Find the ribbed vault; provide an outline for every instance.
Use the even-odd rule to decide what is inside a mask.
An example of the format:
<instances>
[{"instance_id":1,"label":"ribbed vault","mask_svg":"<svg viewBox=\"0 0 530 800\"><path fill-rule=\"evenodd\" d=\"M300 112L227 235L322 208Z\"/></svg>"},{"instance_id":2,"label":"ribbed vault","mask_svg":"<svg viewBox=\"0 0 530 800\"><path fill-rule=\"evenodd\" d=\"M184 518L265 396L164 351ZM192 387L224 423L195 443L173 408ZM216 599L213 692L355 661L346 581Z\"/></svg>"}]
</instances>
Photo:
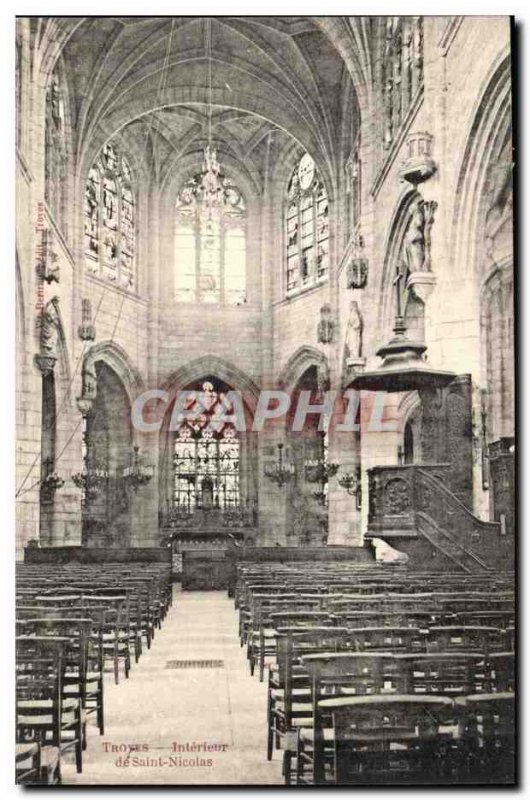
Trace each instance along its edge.
<instances>
[{"instance_id":1,"label":"ribbed vault","mask_svg":"<svg viewBox=\"0 0 530 800\"><path fill-rule=\"evenodd\" d=\"M207 138L209 93L208 84L208 51L211 55L212 137L222 159L224 153L238 160L250 174L263 174L266 154L270 157L271 139L279 150L286 136L295 140L313 155L329 185L336 184L340 156L337 133L344 121L344 86L351 80L354 102L362 108L369 81L370 60L363 17L352 22L348 18L272 17L109 17L101 18L56 18L35 31L35 57L48 76L58 58L63 57L69 82L72 126L77 138L73 144L79 174L83 176L105 141L119 133L163 186L179 159L196 151L198 159Z\"/></svg>"}]
</instances>

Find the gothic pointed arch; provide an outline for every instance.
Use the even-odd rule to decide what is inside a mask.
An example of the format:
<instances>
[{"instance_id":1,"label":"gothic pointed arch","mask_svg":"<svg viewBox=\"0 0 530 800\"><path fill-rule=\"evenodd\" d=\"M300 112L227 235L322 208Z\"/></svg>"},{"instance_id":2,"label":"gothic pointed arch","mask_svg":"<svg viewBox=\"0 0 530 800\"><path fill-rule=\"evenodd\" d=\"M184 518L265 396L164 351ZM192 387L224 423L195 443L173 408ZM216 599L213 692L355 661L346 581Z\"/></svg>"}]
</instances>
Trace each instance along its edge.
<instances>
[{"instance_id":1,"label":"gothic pointed arch","mask_svg":"<svg viewBox=\"0 0 530 800\"><path fill-rule=\"evenodd\" d=\"M487 76L472 113L468 128L468 134L459 172L453 215L453 221L456 233L453 243L454 264L465 274L480 269L481 252L489 208L500 202L502 207L510 196L512 163L513 159L511 137L511 59L509 53L502 53Z\"/></svg>"},{"instance_id":2,"label":"gothic pointed arch","mask_svg":"<svg viewBox=\"0 0 530 800\"><path fill-rule=\"evenodd\" d=\"M95 366L97 362L103 362L115 373L121 381L126 392L131 405L135 400L145 389L145 383L140 372L132 360L123 348L113 341L104 341L94 346L84 355L82 370L83 376L90 375L95 375Z\"/></svg>"},{"instance_id":3,"label":"gothic pointed arch","mask_svg":"<svg viewBox=\"0 0 530 800\"><path fill-rule=\"evenodd\" d=\"M312 367L316 367L319 379L324 385L329 383L329 364L325 355L314 347L307 345L302 346L291 356L279 375L278 382L279 386L286 390L290 390L294 389L307 370Z\"/></svg>"},{"instance_id":4,"label":"gothic pointed arch","mask_svg":"<svg viewBox=\"0 0 530 800\"><path fill-rule=\"evenodd\" d=\"M207 376L216 376L235 390L242 392L245 404L253 411L257 403L260 391L258 385L243 371L230 362L211 353L197 358L183 365L170 375L162 386L170 395Z\"/></svg>"},{"instance_id":5,"label":"gothic pointed arch","mask_svg":"<svg viewBox=\"0 0 530 800\"><path fill-rule=\"evenodd\" d=\"M457 232L454 244L455 264L473 281L480 317L482 411L484 448L490 443L514 435L514 322L513 279L513 156L511 124L511 68L509 56L503 53L487 76L475 106L460 170L454 213L454 220Z\"/></svg>"}]
</instances>

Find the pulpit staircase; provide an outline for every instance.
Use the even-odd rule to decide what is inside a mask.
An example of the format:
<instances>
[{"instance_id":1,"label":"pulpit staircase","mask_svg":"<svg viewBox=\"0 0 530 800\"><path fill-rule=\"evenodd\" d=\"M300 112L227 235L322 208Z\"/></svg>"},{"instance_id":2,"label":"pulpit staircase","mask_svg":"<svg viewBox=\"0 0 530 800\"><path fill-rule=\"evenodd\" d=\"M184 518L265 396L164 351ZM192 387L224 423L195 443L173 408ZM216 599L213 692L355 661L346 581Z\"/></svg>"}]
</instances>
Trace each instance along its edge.
<instances>
[{"instance_id":1,"label":"pulpit staircase","mask_svg":"<svg viewBox=\"0 0 530 800\"><path fill-rule=\"evenodd\" d=\"M513 566L513 537L504 535L500 523L484 521L476 517L447 485L450 478L450 466L440 465L416 465L375 467L369 471L370 506L367 539L379 537L396 549L407 554L416 568L438 565L440 569L457 567L468 573L485 572L501 568L508 569Z\"/></svg>"}]
</instances>

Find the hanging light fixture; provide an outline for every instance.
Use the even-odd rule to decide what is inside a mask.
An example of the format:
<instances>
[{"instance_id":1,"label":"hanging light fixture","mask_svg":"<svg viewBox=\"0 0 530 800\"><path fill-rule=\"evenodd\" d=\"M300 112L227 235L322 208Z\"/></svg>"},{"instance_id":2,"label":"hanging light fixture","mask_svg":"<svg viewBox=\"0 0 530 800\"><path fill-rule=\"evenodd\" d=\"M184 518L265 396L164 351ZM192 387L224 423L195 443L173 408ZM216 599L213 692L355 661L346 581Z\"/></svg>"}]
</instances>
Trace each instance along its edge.
<instances>
[{"instance_id":1,"label":"hanging light fixture","mask_svg":"<svg viewBox=\"0 0 530 800\"><path fill-rule=\"evenodd\" d=\"M206 49L208 68L208 142L204 152L204 159L200 182L201 199L205 222L208 229L212 228L215 220L219 219L225 204L225 194L221 177L221 170L216 151L212 143L212 69L211 46L211 20L207 19L206 24Z\"/></svg>"},{"instance_id":2,"label":"hanging light fixture","mask_svg":"<svg viewBox=\"0 0 530 800\"><path fill-rule=\"evenodd\" d=\"M150 465L141 466L139 456L139 446L134 446L132 455L130 459L130 464L123 471L123 478L126 483L132 487L135 492L137 491L139 487L148 483L154 475L154 467Z\"/></svg>"},{"instance_id":3,"label":"hanging light fixture","mask_svg":"<svg viewBox=\"0 0 530 800\"><path fill-rule=\"evenodd\" d=\"M283 460L283 443L278 443L278 460L272 464L266 465L264 469L264 472L267 477L281 488L289 482L294 477L295 471L295 466Z\"/></svg>"},{"instance_id":4,"label":"hanging light fixture","mask_svg":"<svg viewBox=\"0 0 530 800\"><path fill-rule=\"evenodd\" d=\"M85 507L103 491L109 479L109 473L107 465L98 461L91 456L89 449L87 422L87 416L88 412L92 406L92 400L87 400L83 401L80 397L77 404L84 403L79 407L83 414L82 440L83 458L83 467L81 472L76 473L71 476L73 484L82 491L82 505Z\"/></svg>"}]
</instances>

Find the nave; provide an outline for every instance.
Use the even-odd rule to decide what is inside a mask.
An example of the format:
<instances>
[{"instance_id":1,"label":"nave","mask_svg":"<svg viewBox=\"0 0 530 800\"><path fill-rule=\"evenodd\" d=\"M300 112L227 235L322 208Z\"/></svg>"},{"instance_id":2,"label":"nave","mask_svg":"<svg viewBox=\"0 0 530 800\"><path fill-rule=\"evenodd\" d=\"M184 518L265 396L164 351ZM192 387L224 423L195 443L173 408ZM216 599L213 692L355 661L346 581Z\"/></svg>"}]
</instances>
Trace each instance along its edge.
<instances>
[{"instance_id":1,"label":"nave","mask_svg":"<svg viewBox=\"0 0 530 800\"><path fill-rule=\"evenodd\" d=\"M64 784L215 784L281 784L281 758L268 762L266 756L266 686L255 681L249 674L244 652L239 646L237 634L237 613L225 592L177 592L161 633L128 679L116 686L108 675L105 705L105 735L100 737L95 727L90 730L81 774L77 774L73 763L66 763L63 773ZM148 745L149 749L134 753L141 761L138 766L116 767L116 760L123 753L111 752L111 746L122 744ZM171 746L175 742L182 746L207 745L221 747L210 752L174 751ZM175 765L146 767L146 759L173 758ZM172 661L206 662L204 666L169 668ZM192 765L194 760L204 762L209 757L213 766ZM222 666L208 666L207 662L221 662Z\"/></svg>"}]
</instances>

